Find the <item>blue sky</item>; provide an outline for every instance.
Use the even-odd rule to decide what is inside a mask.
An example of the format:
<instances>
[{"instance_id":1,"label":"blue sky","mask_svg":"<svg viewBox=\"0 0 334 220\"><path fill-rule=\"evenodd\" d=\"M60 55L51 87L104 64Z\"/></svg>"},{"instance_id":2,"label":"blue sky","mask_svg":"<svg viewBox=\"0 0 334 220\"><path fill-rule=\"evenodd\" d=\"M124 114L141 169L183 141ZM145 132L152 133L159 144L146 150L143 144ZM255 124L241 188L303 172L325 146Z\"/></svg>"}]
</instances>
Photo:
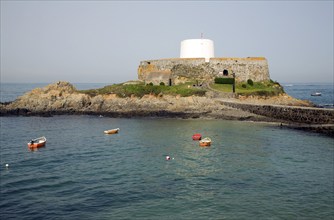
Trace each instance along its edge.
<instances>
[{"instance_id":1,"label":"blue sky","mask_svg":"<svg viewBox=\"0 0 334 220\"><path fill-rule=\"evenodd\" d=\"M1 82L52 82L63 80L75 83L117 83L137 79L137 68L141 60L179 57L181 41L185 39L200 38L203 32L204 37L215 41L215 57L239 57L262 56L268 59L271 79L281 82L333 82L333 1L165 1L5 1L1 0Z\"/></svg>"}]
</instances>

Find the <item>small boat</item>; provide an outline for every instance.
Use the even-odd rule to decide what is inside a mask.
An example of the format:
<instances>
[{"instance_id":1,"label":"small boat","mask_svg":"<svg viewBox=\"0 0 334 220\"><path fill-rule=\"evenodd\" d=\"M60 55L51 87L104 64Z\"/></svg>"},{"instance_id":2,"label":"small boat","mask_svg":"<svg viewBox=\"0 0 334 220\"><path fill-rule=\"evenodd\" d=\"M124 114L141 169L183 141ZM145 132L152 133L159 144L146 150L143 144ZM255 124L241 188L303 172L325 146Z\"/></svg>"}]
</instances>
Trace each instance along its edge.
<instances>
[{"instance_id":1,"label":"small boat","mask_svg":"<svg viewBox=\"0 0 334 220\"><path fill-rule=\"evenodd\" d=\"M117 132L121 129L117 128L115 129L113 129L104 131L105 134L114 134L119 133Z\"/></svg>"},{"instance_id":2,"label":"small boat","mask_svg":"<svg viewBox=\"0 0 334 220\"><path fill-rule=\"evenodd\" d=\"M199 141L199 145L204 147L212 145L211 144L211 139L207 137Z\"/></svg>"},{"instance_id":3,"label":"small boat","mask_svg":"<svg viewBox=\"0 0 334 220\"><path fill-rule=\"evenodd\" d=\"M46 139L43 135L43 137L38 137L40 138L33 139L29 142L28 143L28 148L30 149L34 149L42 147L44 147L46 143Z\"/></svg>"},{"instance_id":4,"label":"small boat","mask_svg":"<svg viewBox=\"0 0 334 220\"><path fill-rule=\"evenodd\" d=\"M319 92L314 92L316 93L312 93L311 96L319 96L323 95Z\"/></svg>"},{"instance_id":5,"label":"small boat","mask_svg":"<svg viewBox=\"0 0 334 220\"><path fill-rule=\"evenodd\" d=\"M197 133L193 135L192 138L194 140L201 140L202 137L201 134Z\"/></svg>"}]
</instances>

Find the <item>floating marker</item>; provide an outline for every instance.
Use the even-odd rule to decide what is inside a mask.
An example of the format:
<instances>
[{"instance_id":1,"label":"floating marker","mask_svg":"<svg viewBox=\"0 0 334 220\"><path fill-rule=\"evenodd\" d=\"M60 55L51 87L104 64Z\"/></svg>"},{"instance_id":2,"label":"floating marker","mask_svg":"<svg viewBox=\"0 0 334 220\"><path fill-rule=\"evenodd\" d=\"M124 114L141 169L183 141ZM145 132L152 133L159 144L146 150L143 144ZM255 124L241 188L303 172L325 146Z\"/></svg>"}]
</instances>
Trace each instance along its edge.
<instances>
[{"instance_id":1,"label":"floating marker","mask_svg":"<svg viewBox=\"0 0 334 220\"><path fill-rule=\"evenodd\" d=\"M171 159L170 156L166 156L166 160L170 160Z\"/></svg>"}]
</instances>

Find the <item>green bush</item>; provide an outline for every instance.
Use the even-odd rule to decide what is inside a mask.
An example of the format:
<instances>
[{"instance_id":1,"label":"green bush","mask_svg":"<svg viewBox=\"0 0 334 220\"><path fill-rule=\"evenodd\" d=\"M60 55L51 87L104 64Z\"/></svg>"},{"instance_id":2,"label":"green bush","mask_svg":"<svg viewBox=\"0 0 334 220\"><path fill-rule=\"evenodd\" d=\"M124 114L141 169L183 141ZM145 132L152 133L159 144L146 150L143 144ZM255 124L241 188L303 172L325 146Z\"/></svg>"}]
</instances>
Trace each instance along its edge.
<instances>
[{"instance_id":1,"label":"green bush","mask_svg":"<svg viewBox=\"0 0 334 220\"><path fill-rule=\"evenodd\" d=\"M148 86L153 86L153 83L151 82L146 85Z\"/></svg>"},{"instance_id":2,"label":"green bush","mask_svg":"<svg viewBox=\"0 0 334 220\"><path fill-rule=\"evenodd\" d=\"M214 80L216 84L233 84L234 82L234 78L217 78L219 77L215 78L215 80Z\"/></svg>"},{"instance_id":3,"label":"green bush","mask_svg":"<svg viewBox=\"0 0 334 220\"><path fill-rule=\"evenodd\" d=\"M242 84L242 88L247 88L247 85L246 84Z\"/></svg>"},{"instance_id":4,"label":"green bush","mask_svg":"<svg viewBox=\"0 0 334 220\"><path fill-rule=\"evenodd\" d=\"M248 79L247 82L248 85L253 86L254 84L252 80L250 79Z\"/></svg>"},{"instance_id":5,"label":"green bush","mask_svg":"<svg viewBox=\"0 0 334 220\"><path fill-rule=\"evenodd\" d=\"M164 82L160 82L160 86L164 86L166 84Z\"/></svg>"}]
</instances>

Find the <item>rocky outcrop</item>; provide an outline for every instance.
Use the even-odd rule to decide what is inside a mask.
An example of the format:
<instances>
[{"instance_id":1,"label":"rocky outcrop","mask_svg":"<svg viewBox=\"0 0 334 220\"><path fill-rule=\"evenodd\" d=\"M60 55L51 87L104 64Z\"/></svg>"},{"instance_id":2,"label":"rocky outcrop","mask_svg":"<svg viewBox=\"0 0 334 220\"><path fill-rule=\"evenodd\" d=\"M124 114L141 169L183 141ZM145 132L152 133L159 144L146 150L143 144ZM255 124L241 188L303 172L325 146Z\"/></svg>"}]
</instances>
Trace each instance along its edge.
<instances>
[{"instance_id":1,"label":"rocky outcrop","mask_svg":"<svg viewBox=\"0 0 334 220\"><path fill-rule=\"evenodd\" d=\"M37 88L23 95L13 102L0 104L0 116L20 115L25 116L50 116L62 114L86 114L101 115L113 117L167 117L190 118L206 118L278 122L298 129L311 130L328 134L334 137L334 110L305 107L300 106L311 106L311 104L305 101L298 100L286 95L282 95L268 98L252 97L227 98L216 97L215 92L209 91L205 97L192 96L186 97L163 95L146 95L141 98L135 97L119 98L114 94L90 96L76 90L74 86L67 82L58 82L42 88Z\"/></svg>"},{"instance_id":2,"label":"rocky outcrop","mask_svg":"<svg viewBox=\"0 0 334 220\"><path fill-rule=\"evenodd\" d=\"M71 84L67 82L58 82L42 88L37 88L27 93L20 97L12 103L4 103L0 105L0 111L1 115L41 115L45 116L57 114L101 114L124 117L141 116L204 117L238 119L253 118L251 119L262 118L258 115L267 116L266 121L270 118L276 118L281 120L296 121L298 117L294 112L305 112L306 110L297 111L303 108L285 108L288 106L310 106L310 103L296 99L284 94L279 96L262 98L260 97L243 97L223 99L214 95L214 92L207 92L206 97L195 96L185 97L165 95L146 95L140 98L134 96L125 98L121 98L114 94L90 96L80 92ZM310 123L326 123L326 120L319 119L319 114L323 115L326 111L322 109L312 108L305 122ZM287 112L287 109L294 109L288 117L283 116L277 117L283 112ZM283 106L273 108L273 104Z\"/></svg>"},{"instance_id":3,"label":"rocky outcrop","mask_svg":"<svg viewBox=\"0 0 334 220\"><path fill-rule=\"evenodd\" d=\"M43 112L61 110L80 109L84 107L89 100L88 96L77 92L74 86L67 82L57 82L57 83L49 85L43 88L37 88L25 94L10 104L5 106L6 107L1 109L25 109L31 112Z\"/></svg>"},{"instance_id":4,"label":"rocky outcrop","mask_svg":"<svg viewBox=\"0 0 334 220\"><path fill-rule=\"evenodd\" d=\"M234 102L241 103L245 103L257 105L280 105L288 106L309 107L315 107L317 106L307 100L302 100L294 98L284 93L274 96L248 96L238 95Z\"/></svg>"},{"instance_id":5,"label":"rocky outcrop","mask_svg":"<svg viewBox=\"0 0 334 220\"><path fill-rule=\"evenodd\" d=\"M60 114L90 114L105 115L115 117L126 117L151 116L192 118L205 117L216 118L235 119L246 120L244 119L264 120L262 116L257 115L225 106L218 103L213 99L205 97L192 96L186 97L163 95L158 96L152 95L146 95L141 98L135 97L120 98L113 94L92 96L78 92L69 82L59 82L49 85L43 88L37 88L25 94L10 104L4 104L0 105L0 113L2 116L7 115L35 115L48 116Z\"/></svg>"}]
</instances>

